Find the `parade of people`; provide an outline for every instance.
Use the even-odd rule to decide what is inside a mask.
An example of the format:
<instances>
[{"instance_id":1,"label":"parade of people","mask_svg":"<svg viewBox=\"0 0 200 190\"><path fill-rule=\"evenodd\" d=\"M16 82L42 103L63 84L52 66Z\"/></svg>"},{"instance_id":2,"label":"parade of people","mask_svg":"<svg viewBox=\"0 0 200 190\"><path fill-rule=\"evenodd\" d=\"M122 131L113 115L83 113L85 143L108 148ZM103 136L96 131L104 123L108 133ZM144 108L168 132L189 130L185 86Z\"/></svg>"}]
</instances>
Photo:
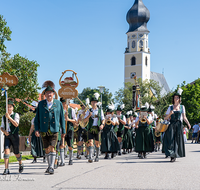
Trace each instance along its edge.
<instances>
[{"instance_id":1,"label":"parade of people","mask_svg":"<svg viewBox=\"0 0 200 190\"><path fill-rule=\"evenodd\" d=\"M182 3L176 1L164 3L160 1L150 2L146 0L115 1L44 1L24 2L11 0L9 2L2 0L0 8L0 146L0 185L2 189L108 189L113 190L130 189L167 189L171 190L180 189L199 189L199 185L193 178L199 174L200 130L200 80L198 72L198 38L188 39L188 34L194 36L194 31L198 31L198 9L200 2ZM187 13L186 20L183 13Z\"/></svg>"}]
</instances>

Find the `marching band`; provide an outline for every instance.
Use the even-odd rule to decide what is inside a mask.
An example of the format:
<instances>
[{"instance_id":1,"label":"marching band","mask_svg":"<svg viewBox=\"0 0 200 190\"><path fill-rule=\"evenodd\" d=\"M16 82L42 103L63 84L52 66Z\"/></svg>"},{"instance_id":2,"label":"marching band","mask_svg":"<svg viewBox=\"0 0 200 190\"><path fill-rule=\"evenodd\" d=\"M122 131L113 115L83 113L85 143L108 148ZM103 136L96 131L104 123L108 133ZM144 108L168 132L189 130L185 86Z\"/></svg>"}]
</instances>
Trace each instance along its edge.
<instances>
[{"instance_id":1,"label":"marching band","mask_svg":"<svg viewBox=\"0 0 200 190\"><path fill-rule=\"evenodd\" d=\"M55 94L54 85L52 81L46 81L43 86L45 87L44 94L46 99L39 102L36 111L36 115L34 120L35 136L42 139L43 145L41 145L45 150L45 154L48 165L45 173L54 174L54 169L65 165L64 159L66 158L66 149L68 146L69 158L69 165L73 165L73 157L74 137L77 132L77 160L82 159L81 154L84 143L85 145L85 156L89 163L95 162L99 162L99 158L100 154L105 154L104 159L109 159L110 155L112 159L118 155L119 156L129 153L133 151L137 152L139 159L147 158L147 155L155 151L160 151L161 142L163 142L162 150L166 157L170 157L170 161L174 162L176 158L185 156L185 150L182 131L180 130L182 125L183 120L190 126L185 114L185 107L180 105L181 93L174 94L173 99L173 105L168 108L165 118L169 122L167 123L157 119L157 116L154 112L154 106L147 103L143 106L140 106L140 109L137 113L131 110L124 114L124 109L125 105L119 105L115 111L115 105L111 102L106 109L105 116L99 101L99 94L95 93L90 99L92 100L86 99L86 105L81 104L81 110L76 110L70 107L68 102L61 97L60 101L53 98ZM5 148L5 170L3 174L5 175L10 174L8 166L9 151ZM21 157L18 157L18 146L14 150L20 165L19 168L19 173L23 172L23 166L21 161ZM8 137L9 133L1 125L1 129ZM19 123L19 117L18 120L10 119L12 124ZM165 132L164 139L161 138L161 132ZM5 115L2 120L4 122ZM5 146L7 146L7 139Z\"/></svg>"}]
</instances>

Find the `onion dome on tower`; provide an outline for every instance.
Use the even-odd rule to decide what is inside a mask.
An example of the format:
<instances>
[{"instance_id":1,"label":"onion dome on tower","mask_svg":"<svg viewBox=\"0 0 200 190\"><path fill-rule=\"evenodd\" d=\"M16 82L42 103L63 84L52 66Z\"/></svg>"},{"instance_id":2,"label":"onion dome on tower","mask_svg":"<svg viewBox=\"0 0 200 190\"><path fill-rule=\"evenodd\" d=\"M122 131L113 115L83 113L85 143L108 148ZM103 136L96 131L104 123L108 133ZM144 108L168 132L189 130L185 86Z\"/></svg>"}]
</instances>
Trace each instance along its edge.
<instances>
[{"instance_id":1,"label":"onion dome on tower","mask_svg":"<svg viewBox=\"0 0 200 190\"><path fill-rule=\"evenodd\" d=\"M149 21L150 17L150 13L149 11L143 3L142 0L135 0L135 2L134 4L128 12L126 17L127 21L129 24L129 29L127 33L129 32L138 31L148 31L147 26L147 22Z\"/></svg>"}]
</instances>

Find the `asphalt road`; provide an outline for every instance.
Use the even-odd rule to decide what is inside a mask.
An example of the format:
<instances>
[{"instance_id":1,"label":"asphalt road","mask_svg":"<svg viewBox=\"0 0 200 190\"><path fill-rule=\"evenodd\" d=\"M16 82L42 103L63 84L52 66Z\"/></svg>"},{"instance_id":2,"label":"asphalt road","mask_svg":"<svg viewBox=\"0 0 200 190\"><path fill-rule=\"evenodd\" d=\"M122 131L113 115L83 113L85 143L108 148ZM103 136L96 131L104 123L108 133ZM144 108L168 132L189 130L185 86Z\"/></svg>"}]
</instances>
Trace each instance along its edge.
<instances>
[{"instance_id":1,"label":"asphalt road","mask_svg":"<svg viewBox=\"0 0 200 190\"><path fill-rule=\"evenodd\" d=\"M68 165L68 160L65 160L66 165L55 170L55 175L44 174L47 164L42 162L42 159L38 159L38 163L32 164L32 160L28 160L24 162L25 166L23 174L18 174L18 163L14 163L10 164L10 170L11 174L7 176L0 175L0 189L21 189L25 189L29 190L34 189L58 190L64 189L68 190L73 189L82 190L98 189L98 190L139 189L188 189L200 189L200 181L198 178L200 175L200 144L192 144L190 140L186 145L186 157L177 159L176 163L170 163L161 152L155 152L148 155L146 159L138 159L137 154L134 152L126 155L118 156L113 159L105 160L102 154L98 163L88 163L86 159L77 160L74 154L74 165L70 166ZM4 165L0 165L0 170L3 174Z\"/></svg>"}]
</instances>

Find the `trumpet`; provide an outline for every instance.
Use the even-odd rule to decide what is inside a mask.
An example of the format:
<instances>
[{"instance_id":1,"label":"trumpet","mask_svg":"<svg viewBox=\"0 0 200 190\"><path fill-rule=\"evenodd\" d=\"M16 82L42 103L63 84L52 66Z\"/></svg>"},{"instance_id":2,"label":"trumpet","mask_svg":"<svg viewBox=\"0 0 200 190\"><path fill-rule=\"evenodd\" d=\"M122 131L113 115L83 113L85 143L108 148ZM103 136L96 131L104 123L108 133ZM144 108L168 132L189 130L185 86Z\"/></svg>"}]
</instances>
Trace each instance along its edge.
<instances>
[{"instance_id":1,"label":"trumpet","mask_svg":"<svg viewBox=\"0 0 200 190\"><path fill-rule=\"evenodd\" d=\"M108 115L106 115L106 120L105 121L106 125L111 125L111 118L114 117L110 114Z\"/></svg>"},{"instance_id":2,"label":"trumpet","mask_svg":"<svg viewBox=\"0 0 200 190\"><path fill-rule=\"evenodd\" d=\"M147 118L148 115L148 113L146 112L141 112L140 115L140 121L143 125L144 124L148 121L147 120L145 117L146 116Z\"/></svg>"}]
</instances>

